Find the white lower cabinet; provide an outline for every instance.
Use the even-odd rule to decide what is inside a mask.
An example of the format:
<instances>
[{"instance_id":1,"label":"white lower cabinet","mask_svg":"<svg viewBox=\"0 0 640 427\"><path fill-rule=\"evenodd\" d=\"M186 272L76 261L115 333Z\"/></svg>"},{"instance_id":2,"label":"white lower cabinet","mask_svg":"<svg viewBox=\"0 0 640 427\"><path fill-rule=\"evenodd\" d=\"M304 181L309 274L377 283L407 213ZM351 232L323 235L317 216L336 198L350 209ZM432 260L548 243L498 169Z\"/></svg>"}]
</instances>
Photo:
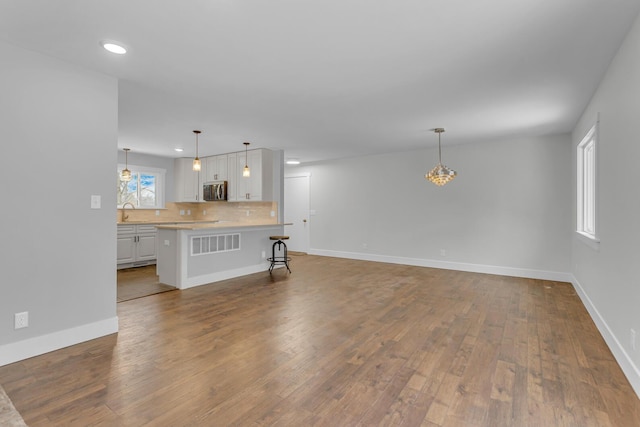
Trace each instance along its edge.
<instances>
[{"instance_id":1,"label":"white lower cabinet","mask_svg":"<svg viewBox=\"0 0 640 427\"><path fill-rule=\"evenodd\" d=\"M119 224L117 235L117 264L118 268L125 268L153 264L156 262L157 255L156 226L148 224Z\"/></svg>"}]
</instances>

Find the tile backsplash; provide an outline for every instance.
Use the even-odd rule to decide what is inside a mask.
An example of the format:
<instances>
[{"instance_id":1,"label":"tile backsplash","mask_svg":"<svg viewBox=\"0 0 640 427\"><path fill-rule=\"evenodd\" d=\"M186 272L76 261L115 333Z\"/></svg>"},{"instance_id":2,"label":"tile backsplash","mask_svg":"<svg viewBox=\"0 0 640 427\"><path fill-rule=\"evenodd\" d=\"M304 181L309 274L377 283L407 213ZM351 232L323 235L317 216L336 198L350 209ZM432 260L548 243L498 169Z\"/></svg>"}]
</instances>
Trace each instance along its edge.
<instances>
[{"instance_id":1,"label":"tile backsplash","mask_svg":"<svg viewBox=\"0 0 640 427\"><path fill-rule=\"evenodd\" d=\"M240 222L251 224L265 224L278 222L277 202L268 201L266 202L213 202L191 203L166 203L165 209L131 209L127 208L125 213L128 217L126 221L170 222L175 221L211 221L216 220ZM122 209L118 209L117 221L121 223L122 215Z\"/></svg>"}]
</instances>

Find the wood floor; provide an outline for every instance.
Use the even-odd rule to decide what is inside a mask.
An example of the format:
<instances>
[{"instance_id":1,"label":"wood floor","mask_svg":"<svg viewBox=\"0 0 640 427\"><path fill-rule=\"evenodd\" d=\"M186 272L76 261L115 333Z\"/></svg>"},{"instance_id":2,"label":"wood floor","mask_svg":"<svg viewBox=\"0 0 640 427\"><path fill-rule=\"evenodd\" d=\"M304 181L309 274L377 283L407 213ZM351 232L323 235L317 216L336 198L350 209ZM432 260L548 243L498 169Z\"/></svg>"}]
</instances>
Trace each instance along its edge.
<instances>
[{"instance_id":1,"label":"wood floor","mask_svg":"<svg viewBox=\"0 0 640 427\"><path fill-rule=\"evenodd\" d=\"M121 302L126 301L176 289L176 288L159 282L159 278L156 274L156 265L150 265L149 266L121 269L117 271L117 302Z\"/></svg>"},{"instance_id":2,"label":"wood floor","mask_svg":"<svg viewBox=\"0 0 640 427\"><path fill-rule=\"evenodd\" d=\"M570 284L312 256L293 256L291 275L279 269L270 277L267 272L182 291L168 292L118 304L120 333L0 368L0 382L29 426L155 426L359 426L383 425L430 426L640 426L640 403Z\"/></svg>"}]
</instances>

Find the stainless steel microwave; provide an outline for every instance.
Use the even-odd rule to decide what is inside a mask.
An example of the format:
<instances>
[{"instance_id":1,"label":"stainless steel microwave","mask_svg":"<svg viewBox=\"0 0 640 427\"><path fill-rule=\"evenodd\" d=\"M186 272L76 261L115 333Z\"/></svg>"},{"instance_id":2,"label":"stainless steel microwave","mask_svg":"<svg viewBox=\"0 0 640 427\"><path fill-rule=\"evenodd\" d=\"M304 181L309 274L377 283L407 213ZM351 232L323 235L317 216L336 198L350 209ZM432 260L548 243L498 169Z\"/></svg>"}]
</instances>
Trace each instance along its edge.
<instances>
[{"instance_id":1,"label":"stainless steel microwave","mask_svg":"<svg viewBox=\"0 0 640 427\"><path fill-rule=\"evenodd\" d=\"M218 181L216 182L210 182L204 183L203 188L203 197L204 201L227 201L227 181Z\"/></svg>"}]
</instances>

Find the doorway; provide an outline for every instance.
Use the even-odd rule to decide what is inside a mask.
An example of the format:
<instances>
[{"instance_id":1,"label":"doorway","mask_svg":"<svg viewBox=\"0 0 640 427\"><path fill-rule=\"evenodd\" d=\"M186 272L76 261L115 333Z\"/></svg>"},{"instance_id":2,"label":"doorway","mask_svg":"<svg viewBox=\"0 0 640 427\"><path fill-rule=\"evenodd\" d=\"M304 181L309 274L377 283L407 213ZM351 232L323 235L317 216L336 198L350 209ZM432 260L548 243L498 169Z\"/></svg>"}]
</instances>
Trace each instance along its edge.
<instances>
[{"instance_id":1,"label":"doorway","mask_svg":"<svg viewBox=\"0 0 640 427\"><path fill-rule=\"evenodd\" d=\"M310 225L309 216L309 192L310 174L302 174L285 176L284 183L284 222L292 224L285 226L286 234L290 236L287 245L290 251L308 253L309 249L309 229Z\"/></svg>"}]
</instances>

